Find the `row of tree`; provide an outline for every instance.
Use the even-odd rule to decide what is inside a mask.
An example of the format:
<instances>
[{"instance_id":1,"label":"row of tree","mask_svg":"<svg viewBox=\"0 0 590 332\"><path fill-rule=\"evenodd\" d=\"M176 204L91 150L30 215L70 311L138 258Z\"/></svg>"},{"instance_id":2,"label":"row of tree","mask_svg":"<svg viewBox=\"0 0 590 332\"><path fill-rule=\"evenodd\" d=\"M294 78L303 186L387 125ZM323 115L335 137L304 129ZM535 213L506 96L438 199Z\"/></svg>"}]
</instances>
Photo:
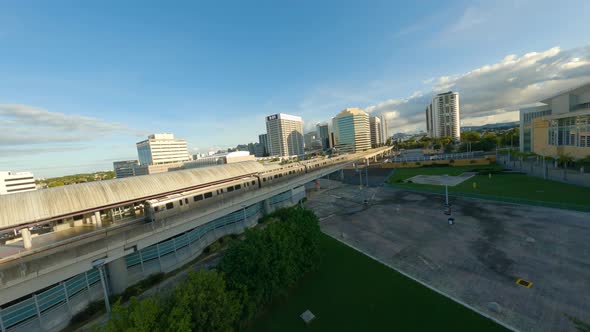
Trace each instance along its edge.
<instances>
[{"instance_id":1,"label":"row of tree","mask_svg":"<svg viewBox=\"0 0 590 332\"><path fill-rule=\"evenodd\" d=\"M220 263L218 271L207 271L191 272L188 277L168 295L162 297L154 296L139 300L133 298L126 307L117 302L113 308L110 320L100 330L112 332L125 331L230 331L242 327L256 317L262 308L278 297L286 296L288 290L306 273L316 268L320 262L320 250L319 243L320 231L317 217L310 210L299 208L293 208L278 211L265 228L247 230L243 241L234 241Z\"/></svg>"},{"instance_id":2,"label":"row of tree","mask_svg":"<svg viewBox=\"0 0 590 332\"><path fill-rule=\"evenodd\" d=\"M90 173L70 175L60 177L40 179L35 182L43 186L51 187L55 187L73 184L89 182L94 181L101 180L114 179L115 175L114 171L102 171L100 172Z\"/></svg>"},{"instance_id":3,"label":"row of tree","mask_svg":"<svg viewBox=\"0 0 590 332\"><path fill-rule=\"evenodd\" d=\"M498 146L509 146L518 147L519 143L519 128L513 128L501 134L497 134L493 132L486 132L482 134L476 131L466 131L461 133L461 143L457 145L451 137L445 137L433 138L426 136L409 138L408 140L395 143L399 149L423 149L428 148L438 150L443 149L445 153L475 151L490 151L494 149Z\"/></svg>"}]
</instances>

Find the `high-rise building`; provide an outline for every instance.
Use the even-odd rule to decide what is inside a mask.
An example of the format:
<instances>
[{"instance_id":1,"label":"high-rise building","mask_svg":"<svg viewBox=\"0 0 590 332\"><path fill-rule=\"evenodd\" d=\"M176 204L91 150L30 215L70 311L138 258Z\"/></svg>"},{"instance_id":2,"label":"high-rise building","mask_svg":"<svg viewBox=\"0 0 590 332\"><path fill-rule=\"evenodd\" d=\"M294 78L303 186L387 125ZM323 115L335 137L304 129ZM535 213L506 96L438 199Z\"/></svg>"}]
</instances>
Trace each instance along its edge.
<instances>
[{"instance_id":1,"label":"high-rise building","mask_svg":"<svg viewBox=\"0 0 590 332\"><path fill-rule=\"evenodd\" d=\"M383 136L382 133L382 129L381 118L377 116L371 116L370 119L370 125L371 145L374 147L380 146L383 142L382 141Z\"/></svg>"},{"instance_id":2,"label":"high-rise building","mask_svg":"<svg viewBox=\"0 0 590 332\"><path fill-rule=\"evenodd\" d=\"M28 191L32 191L36 190L36 186L34 177L32 173L28 172L9 172L5 171L0 173L0 195L3 195L15 193Z\"/></svg>"},{"instance_id":3,"label":"high-rise building","mask_svg":"<svg viewBox=\"0 0 590 332\"><path fill-rule=\"evenodd\" d=\"M125 161L117 161L113 162L113 166L116 178L122 178L127 177L134 176L134 167L138 165L140 165L139 164L138 160L127 160Z\"/></svg>"},{"instance_id":4,"label":"high-rise building","mask_svg":"<svg viewBox=\"0 0 590 332\"><path fill-rule=\"evenodd\" d=\"M369 115L365 112L357 108L346 108L332 119L333 124L334 140L335 148L342 152L354 152L363 151L371 148L371 140Z\"/></svg>"},{"instance_id":5,"label":"high-rise building","mask_svg":"<svg viewBox=\"0 0 590 332\"><path fill-rule=\"evenodd\" d=\"M331 142L330 135L329 125L326 123L318 123L316 126L316 130L317 138L321 141L322 147L325 150L330 149L332 146Z\"/></svg>"},{"instance_id":6,"label":"high-rise building","mask_svg":"<svg viewBox=\"0 0 590 332\"><path fill-rule=\"evenodd\" d=\"M388 139L390 138L389 136L388 123L387 119L386 114L382 114L380 117L381 123L381 140L382 144L386 144Z\"/></svg>"},{"instance_id":7,"label":"high-rise building","mask_svg":"<svg viewBox=\"0 0 590 332\"><path fill-rule=\"evenodd\" d=\"M189 161L192 159L188 152L186 139L175 139L173 134L164 134L153 134L149 136L147 140L136 143L140 165L156 165Z\"/></svg>"},{"instance_id":8,"label":"high-rise building","mask_svg":"<svg viewBox=\"0 0 590 332\"><path fill-rule=\"evenodd\" d=\"M258 157L264 157L269 155L269 149L268 138L268 134L260 134L259 137L259 143L261 147L260 149L259 147L259 153L257 154L260 154L260 150L262 151L262 155L255 155Z\"/></svg>"},{"instance_id":9,"label":"high-rise building","mask_svg":"<svg viewBox=\"0 0 590 332\"><path fill-rule=\"evenodd\" d=\"M305 149L310 149L312 145L312 142L316 140L317 138L317 133L315 132L309 132L305 134L304 135L304 139Z\"/></svg>"},{"instance_id":10,"label":"high-rise building","mask_svg":"<svg viewBox=\"0 0 590 332\"><path fill-rule=\"evenodd\" d=\"M426 124L428 136L433 138L442 137L450 137L456 140L460 140L460 112L459 93L450 91L445 93L439 94L434 97L430 105L427 106L426 111Z\"/></svg>"},{"instance_id":11,"label":"high-rise building","mask_svg":"<svg viewBox=\"0 0 590 332\"><path fill-rule=\"evenodd\" d=\"M301 117L282 113L271 115L266 117L266 125L269 150L269 154L273 156L288 156L301 155L304 153L303 124Z\"/></svg>"}]
</instances>

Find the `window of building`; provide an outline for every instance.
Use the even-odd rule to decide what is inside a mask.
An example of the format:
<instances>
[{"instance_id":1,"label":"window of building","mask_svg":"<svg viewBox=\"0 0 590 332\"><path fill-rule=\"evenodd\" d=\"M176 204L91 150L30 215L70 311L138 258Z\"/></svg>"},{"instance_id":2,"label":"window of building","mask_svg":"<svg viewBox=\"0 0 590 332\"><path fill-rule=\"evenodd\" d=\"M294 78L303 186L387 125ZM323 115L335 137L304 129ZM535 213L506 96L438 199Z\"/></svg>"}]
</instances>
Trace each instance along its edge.
<instances>
[{"instance_id":1,"label":"window of building","mask_svg":"<svg viewBox=\"0 0 590 332\"><path fill-rule=\"evenodd\" d=\"M205 199L210 198L213 196L212 193L213 192L208 192L204 194L204 197Z\"/></svg>"},{"instance_id":2,"label":"window of building","mask_svg":"<svg viewBox=\"0 0 590 332\"><path fill-rule=\"evenodd\" d=\"M170 203L166 203L166 209L172 209L174 206L172 202L168 202Z\"/></svg>"},{"instance_id":3,"label":"window of building","mask_svg":"<svg viewBox=\"0 0 590 332\"><path fill-rule=\"evenodd\" d=\"M203 200L203 195L201 194L202 195L198 195L194 196L194 200L195 202Z\"/></svg>"}]
</instances>

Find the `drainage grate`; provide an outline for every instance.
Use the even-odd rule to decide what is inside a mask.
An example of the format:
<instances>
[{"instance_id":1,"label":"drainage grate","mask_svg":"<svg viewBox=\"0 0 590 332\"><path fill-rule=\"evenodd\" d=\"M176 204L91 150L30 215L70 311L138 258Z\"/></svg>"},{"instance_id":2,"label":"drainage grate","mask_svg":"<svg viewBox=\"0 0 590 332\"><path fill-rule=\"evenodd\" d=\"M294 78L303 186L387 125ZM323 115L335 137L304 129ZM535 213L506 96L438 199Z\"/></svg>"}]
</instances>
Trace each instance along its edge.
<instances>
[{"instance_id":1,"label":"drainage grate","mask_svg":"<svg viewBox=\"0 0 590 332\"><path fill-rule=\"evenodd\" d=\"M520 278L519 277L516 281L516 284L525 288L531 288L533 284L533 283L527 280Z\"/></svg>"}]
</instances>

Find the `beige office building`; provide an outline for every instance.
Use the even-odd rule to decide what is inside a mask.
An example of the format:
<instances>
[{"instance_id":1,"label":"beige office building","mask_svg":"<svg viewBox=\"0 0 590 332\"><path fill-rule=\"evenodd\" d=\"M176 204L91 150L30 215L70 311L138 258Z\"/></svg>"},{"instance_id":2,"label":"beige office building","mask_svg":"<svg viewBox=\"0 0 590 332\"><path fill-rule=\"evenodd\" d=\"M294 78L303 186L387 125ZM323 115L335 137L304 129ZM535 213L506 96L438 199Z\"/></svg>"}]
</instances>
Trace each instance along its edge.
<instances>
[{"instance_id":1,"label":"beige office building","mask_svg":"<svg viewBox=\"0 0 590 332\"><path fill-rule=\"evenodd\" d=\"M334 135L334 143L337 150L341 152L357 152L367 150L371 148L371 139L369 114L357 108L347 108L338 114L332 119Z\"/></svg>"},{"instance_id":2,"label":"beige office building","mask_svg":"<svg viewBox=\"0 0 590 332\"><path fill-rule=\"evenodd\" d=\"M149 136L147 140L136 143L138 152L139 162L142 165L156 165L181 162L188 161L192 159L188 152L186 139L175 139L173 134L164 134L153 134Z\"/></svg>"},{"instance_id":3,"label":"beige office building","mask_svg":"<svg viewBox=\"0 0 590 332\"><path fill-rule=\"evenodd\" d=\"M266 123L269 152L270 156L290 156L301 155L304 153L303 122L301 117L282 113L271 115L266 117Z\"/></svg>"}]
</instances>

